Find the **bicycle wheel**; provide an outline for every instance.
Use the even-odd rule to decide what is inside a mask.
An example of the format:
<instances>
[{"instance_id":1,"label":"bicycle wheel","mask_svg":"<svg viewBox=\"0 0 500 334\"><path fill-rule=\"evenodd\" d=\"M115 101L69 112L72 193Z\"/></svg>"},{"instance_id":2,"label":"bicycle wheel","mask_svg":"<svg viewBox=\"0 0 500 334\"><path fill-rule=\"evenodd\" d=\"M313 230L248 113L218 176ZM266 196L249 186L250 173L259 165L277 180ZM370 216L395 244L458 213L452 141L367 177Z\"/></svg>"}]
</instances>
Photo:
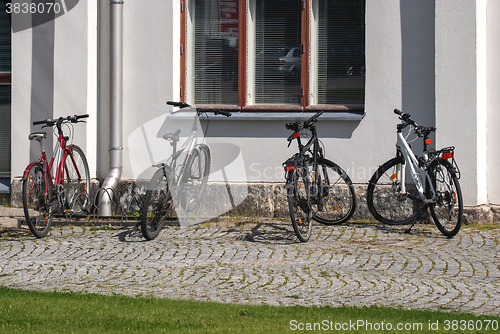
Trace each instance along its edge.
<instances>
[{"instance_id":1,"label":"bicycle wheel","mask_svg":"<svg viewBox=\"0 0 500 334\"><path fill-rule=\"evenodd\" d=\"M31 166L26 177L23 181L22 189L23 205L25 217L30 230L38 238L45 237L48 233L52 224L53 210L49 200L46 195L46 184L42 165L37 163Z\"/></svg>"},{"instance_id":2,"label":"bicycle wheel","mask_svg":"<svg viewBox=\"0 0 500 334\"><path fill-rule=\"evenodd\" d=\"M401 194L401 186L399 174L401 171L401 167L405 159L401 156L391 159L378 168L370 180L367 191L367 201L368 207L373 216L380 222L388 224L406 224L415 220L425 207L422 204L417 190L410 175L406 174L405 183L406 194Z\"/></svg>"},{"instance_id":3,"label":"bicycle wheel","mask_svg":"<svg viewBox=\"0 0 500 334\"><path fill-rule=\"evenodd\" d=\"M159 233L165 224L167 219L172 217L174 209L172 198L168 186L168 175L165 175L163 167L156 171L151 180L145 195L141 215L141 230L144 237L148 240L153 240Z\"/></svg>"},{"instance_id":4,"label":"bicycle wheel","mask_svg":"<svg viewBox=\"0 0 500 334\"><path fill-rule=\"evenodd\" d=\"M210 170L210 164L211 160L209 147L204 144L200 144L193 152L190 158L188 159L181 183L181 187L180 195L182 196L180 202L183 210L190 212L199 208L201 199L206 187Z\"/></svg>"},{"instance_id":5,"label":"bicycle wheel","mask_svg":"<svg viewBox=\"0 0 500 334\"><path fill-rule=\"evenodd\" d=\"M453 237L459 232L462 223L463 209L463 201L460 187L454 167L447 160L439 159L431 166L430 175L432 182L436 192L436 203L430 204L430 211L436 225L442 234L448 237Z\"/></svg>"},{"instance_id":6,"label":"bicycle wheel","mask_svg":"<svg viewBox=\"0 0 500 334\"><path fill-rule=\"evenodd\" d=\"M318 210L313 217L314 220L326 225L332 225L346 222L353 216L356 206L356 199L354 187L348 175L336 164L328 160L323 160L318 165L318 169L320 180L320 189L321 201L318 205Z\"/></svg>"},{"instance_id":7,"label":"bicycle wheel","mask_svg":"<svg viewBox=\"0 0 500 334\"><path fill-rule=\"evenodd\" d=\"M305 173L300 167L299 169L289 172L286 188L287 188L287 196L290 216L295 234L301 242L307 242L310 237L312 229L312 212L308 198L309 187L309 183Z\"/></svg>"},{"instance_id":8,"label":"bicycle wheel","mask_svg":"<svg viewBox=\"0 0 500 334\"><path fill-rule=\"evenodd\" d=\"M87 214L90 201L89 195L90 185L90 175L87 160L81 148L75 145L71 146L71 155L67 155L64 162L64 176L63 178L65 195L66 199L65 204L65 210L75 215L83 215Z\"/></svg>"}]
</instances>

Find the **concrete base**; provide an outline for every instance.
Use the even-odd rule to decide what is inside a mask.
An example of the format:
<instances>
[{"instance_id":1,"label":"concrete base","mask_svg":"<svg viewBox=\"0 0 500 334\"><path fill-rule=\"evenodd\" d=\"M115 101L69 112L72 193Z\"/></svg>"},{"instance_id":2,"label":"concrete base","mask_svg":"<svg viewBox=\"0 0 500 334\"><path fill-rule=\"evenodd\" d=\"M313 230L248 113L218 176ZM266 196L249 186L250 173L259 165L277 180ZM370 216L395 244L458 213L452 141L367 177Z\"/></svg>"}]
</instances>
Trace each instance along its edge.
<instances>
[{"instance_id":1,"label":"concrete base","mask_svg":"<svg viewBox=\"0 0 500 334\"><path fill-rule=\"evenodd\" d=\"M17 208L22 208L23 204L22 199L22 178L19 177L14 179L11 184L11 206ZM101 182L95 179L91 179L90 194L89 198L92 203L94 202L95 195L100 186Z\"/></svg>"},{"instance_id":2,"label":"concrete base","mask_svg":"<svg viewBox=\"0 0 500 334\"><path fill-rule=\"evenodd\" d=\"M203 208L207 212L212 211L217 213L226 212L225 215L236 216L253 216L273 218L288 218L289 215L284 183L257 183L239 184L209 183L205 194ZM116 215L121 216L123 209L131 213L139 210L147 182L136 182L132 180L121 180L115 195L116 204L114 208ZM483 205L474 207L466 207L464 211L464 224L472 224L487 225L500 223L500 205ZM366 184L356 184L355 188L357 199L357 208L352 220L374 220L366 205ZM12 190L11 203L13 207L22 207L22 197L21 193L22 183L20 179L15 179L12 183ZM91 192L93 197L101 184L96 180L92 180Z\"/></svg>"}]
</instances>

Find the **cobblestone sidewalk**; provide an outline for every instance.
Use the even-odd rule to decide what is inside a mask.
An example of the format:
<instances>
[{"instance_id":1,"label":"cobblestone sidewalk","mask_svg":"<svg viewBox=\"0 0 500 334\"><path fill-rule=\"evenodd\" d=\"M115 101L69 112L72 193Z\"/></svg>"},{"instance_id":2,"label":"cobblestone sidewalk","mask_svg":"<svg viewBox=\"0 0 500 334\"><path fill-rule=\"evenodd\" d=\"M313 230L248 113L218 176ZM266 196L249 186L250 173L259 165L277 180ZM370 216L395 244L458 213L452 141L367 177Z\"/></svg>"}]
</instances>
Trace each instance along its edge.
<instances>
[{"instance_id":1,"label":"cobblestone sidewalk","mask_svg":"<svg viewBox=\"0 0 500 334\"><path fill-rule=\"evenodd\" d=\"M87 293L114 294L205 300L221 302L284 305L362 306L368 305L460 311L482 314L500 315L500 266L498 254L500 250L500 229L481 230L465 228L453 240L442 237L434 226L417 225L410 234L404 234L404 227L393 228L380 225L355 225L330 227L315 225L309 243L298 243L289 223L273 220L257 220L244 222L232 219L188 228L166 227L155 241L145 241L139 231L132 228L115 230L93 229L86 227L54 227L48 237L39 240L26 233L15 236L5 234L0 237L0 286L45 291L78 291Z\"/></svg>"}]
</instances>

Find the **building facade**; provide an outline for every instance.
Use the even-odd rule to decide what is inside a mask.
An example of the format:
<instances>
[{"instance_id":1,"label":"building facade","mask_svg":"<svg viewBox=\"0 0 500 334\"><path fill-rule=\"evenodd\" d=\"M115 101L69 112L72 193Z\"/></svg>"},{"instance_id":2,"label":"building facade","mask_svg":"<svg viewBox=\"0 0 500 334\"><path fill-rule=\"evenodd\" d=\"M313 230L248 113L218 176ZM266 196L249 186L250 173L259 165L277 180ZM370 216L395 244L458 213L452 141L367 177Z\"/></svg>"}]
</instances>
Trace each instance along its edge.
<instances>
[{"instance_id":1,"label":"building facade","mask_svg":"<svg viewBox=\"0 0 500 334\"><path fill-rule=\"evenodd\" d=\"M438 128L434 140L436 147L455 146L465 205L470 208L482 207L491 219L490 208L500 204L500 181L494 169L500 161L499 138L500 115L496 110L500 97L496 92L500 86L500 24L496 18L500 12L500 3L495 0L307 0L303 1L237 0L200 1L196 0L112 1L81 0L66 4L65 13L47 22L12 34L11 179L16 184L29 162L37 157L37 147L27 139L29 133L38 129L31 121L75 114L89 114L88 123L75 125L74 140L86 153L92 177L102 182L109 172L110 114L114 96L112 90L112 6L121 6L123 11L122 41L122 122L119 126L123 140L120 149L122 157L121 180L133 180L141 176L141 172L157 160L150 148L156 145L148 127L171 109L164 102L171 100L227 109L234 113L231 118L215 117L210 119L206 141L236 144L242 157L244 173L233 176L231 183L244 181L262 188L280 186L284 180L281 164L297 150L294 146L287 147L285 122L307 118L319 110L325 110L317 127L328 157L343 167L357 186L360 198L369 179L378 166L394 155L398 119L392 111L397 108L411 114L419 124ZM263 191L262 201L268 201L274 191Z\"/></svg>"}]
</instances>

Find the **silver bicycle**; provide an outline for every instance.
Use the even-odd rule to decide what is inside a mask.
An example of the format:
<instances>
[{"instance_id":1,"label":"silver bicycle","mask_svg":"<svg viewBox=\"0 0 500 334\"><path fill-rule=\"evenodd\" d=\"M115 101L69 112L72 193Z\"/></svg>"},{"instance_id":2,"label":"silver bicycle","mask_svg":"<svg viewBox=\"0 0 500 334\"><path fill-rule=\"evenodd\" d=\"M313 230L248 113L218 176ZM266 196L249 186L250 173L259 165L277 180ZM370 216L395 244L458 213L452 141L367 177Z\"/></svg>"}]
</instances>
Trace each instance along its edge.
<instances>
[{"instance_id":1,"label":"silver bicycle","mask_svg":"<svg viewBox=\"0 0 500 334\"><path fill-rule=\"evenodd\" d=\"M397 127L397 147L396 156L380 166L369 181L367 193L367 203L370 211L374 217L382 223L391 224L412 224L410 229L428 208L435 223L442 234L448 237L454 237L461 228L463 212L463 200L459 183L460 173L454 157L454 147L447 147L440 150L429 150L427 146L433 142L428 136L437 129L433 127L420 126L407 114L395 109L394 111L399 117L401 122ZM412 132L419 138L423 138L423 157L416 157L407 139ZM403 130L410 126L410 130L405 138Z\"/></svg>"}]
</instances>

